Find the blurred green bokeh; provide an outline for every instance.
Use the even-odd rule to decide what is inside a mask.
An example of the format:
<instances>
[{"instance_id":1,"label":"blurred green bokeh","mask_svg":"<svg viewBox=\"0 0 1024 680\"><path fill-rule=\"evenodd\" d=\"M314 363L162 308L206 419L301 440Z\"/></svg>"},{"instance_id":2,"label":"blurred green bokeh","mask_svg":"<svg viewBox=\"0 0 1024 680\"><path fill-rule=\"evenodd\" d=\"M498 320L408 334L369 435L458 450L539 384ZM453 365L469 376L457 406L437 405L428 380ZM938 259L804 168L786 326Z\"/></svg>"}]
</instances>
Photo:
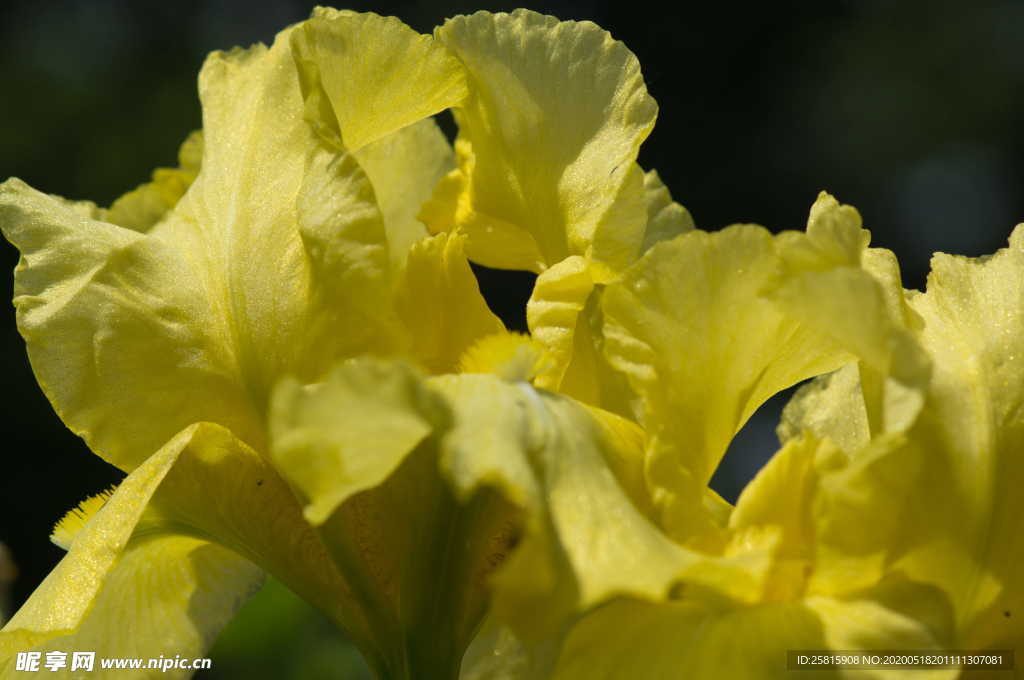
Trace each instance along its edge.
<instances>
[{"instance_id":1,"label":"blurred green bokeh","mask_svg":"<svg viewBox=\"0 0 1024 680\"><path fill-rule=\"evenodd\" d=\"M224 680L238 678L272 678L279 680L372 680L372 676L360 654L328 620L275 579L269 579L262 590L245 604L240 613L224 631L210 654L212 665L210 670L197 673L194 677L203 680Z\"/></svg>"}]
</instances>

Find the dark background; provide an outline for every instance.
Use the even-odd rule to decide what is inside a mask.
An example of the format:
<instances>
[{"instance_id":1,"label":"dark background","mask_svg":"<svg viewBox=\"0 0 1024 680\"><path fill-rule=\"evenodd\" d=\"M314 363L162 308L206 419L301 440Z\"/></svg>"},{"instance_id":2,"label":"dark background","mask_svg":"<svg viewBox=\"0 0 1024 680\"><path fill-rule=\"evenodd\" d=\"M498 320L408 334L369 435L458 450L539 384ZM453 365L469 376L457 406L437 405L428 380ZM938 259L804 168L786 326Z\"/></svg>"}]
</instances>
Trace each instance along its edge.
<instances>
[{"instance_id":1,"label":"dark background","mask_svg":"<svg viewBox=\"0 0 1024 680\"><path fill-rule=\"evenodd\" d=\"M636 2L559 2L530 6L565 19L592 19L624 42L638 55L650 91L660 105L659 123L640 154L641 165L657 169L677 200L689 208L700 227L712 230L733 222L756 221L773 229L800 228L819 189L859 208L878 245L894 249L902 263L907 287L923 287L930 253L939 250L976 256L1003 246L1012 226L1024 218L1024 3L862 1L680 4L668 15ZM174 165L178 143L201 122L194 80L207 51L271 39L277 30L308 15L311 2L107 2L6 2L0 10L0 177L17 176L43 191L104 204L143 181L157 165ZM63 554L46 540L52 523L83 498L120 478L63 428L34 382L10 307L0 316L4 411L0 423L0 536L21 568L12 599L19 604ZM776 398L743 430L714 483L730 499L774 449L773 428L785 398ZM349 8L396 15L424 33L450 15L481 9L512 9L515 3L354 3ZM519 305L529 295L529 277L486 277L485 294L512 325L523 324ZM0 269L8 273L17 261L14 248L1 243ZM11 275L0 275L0 299L11 299Z\"/></svg>"}]
</instances>

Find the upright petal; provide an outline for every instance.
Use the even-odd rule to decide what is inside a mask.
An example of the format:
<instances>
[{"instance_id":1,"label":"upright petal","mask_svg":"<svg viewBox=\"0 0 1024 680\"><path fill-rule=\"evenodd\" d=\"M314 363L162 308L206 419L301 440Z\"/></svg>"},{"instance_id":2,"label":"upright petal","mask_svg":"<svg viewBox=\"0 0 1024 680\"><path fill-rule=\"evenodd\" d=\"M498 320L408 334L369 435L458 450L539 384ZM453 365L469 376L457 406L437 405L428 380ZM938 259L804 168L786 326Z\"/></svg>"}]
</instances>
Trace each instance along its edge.
<instances>
[{"instance_id":1,"label":"upright petal","mask_svg":"<svg viewBox=\"0 0 1024 680\"><path fill-rule=\"evenodd\" d=\"M461 138L467 146L461 167L465 208L456 211L457 225L468 233L470 258L488 266L541 271L572 255L582 255L613 270L624 268L639 249L646 220L642 171L634 164L639 147L653 127L657 108L645 89L637 60L623 45L591 22L563 22L522 9L509 14L478 13L452 19L435 31L438 38L461 60L469 74L469 97L457 112ZM514 249L505 248L504 243L525 238L533 243Z\"/></svg>"},{"instance_id":2,"label":"upright petal","mask_svg":"<svg viewBox=\"0 0 1024 680\"><path fill-rule=\"evenodd\" d=\"M550 359L536 383L540 387L568 395L582 402L632 418L636 416L637 396L625 376L610 365L603 350L605 344L601 301L605 286L595 281L593 269L582 256L571 256L546 270L538 276L527 306L527 321L533 338L544 346Z\"/></svg>"},{"instance_id":3,"label":"upright petal","mask_svg":"<svg viewBox=\"0 0 1024 680\"><path fill-rule=\"evenodd\" d=\"M459 61L430 36L418 34L396 18L317 7L310 19L293 33L292 43L300 73L307 115L321 133L352 153L406 126L451 107L461 104L467 93L466 75Z\"/></svg>"},{"instance_id":4,"label":"upright petal","mask_svg":"<svg viewBox=\"0 0 1024 680\"><path fill-rule=\"evenodd\" d=\"M462 66L446 48L430 36L420 35L394 17L317 8L310 19L291 35L292 44L301 84L306 118L328 145L354 153L371 181L383 214L393 269L401 269L412 244L428 235L425 226L416 219L422 205L429 199L438 181L453 168L452 148L429 116L462 103L467 93L466 75Z\"/></svg>"},{"instance_id":5,"label":"upright petal","mask_svg":"<svg viewBox=\"0 0 1024 680\"><path fill-rule=\"evenodd\" d=\"M235 352L246 375L247 387L264 403L271 385L285 372L306 375L327 369L320 356L347 356L386 341L387 334L374 322L387 298L387 250L382 219L372 184L354 157L322 146L301 115L302 99L290 47L289 30L279 35L272 48L210 55L200 78L205 140L204 172L183 200L176 220L167 220L155 234L199 258L204 282L217 304L231 319Z\"/></svg>"},{"instance_id":6,"label":"upright petal","mask_svg":"<svg viewBox=\"0 0 1024 680\"><path fill-rule=\"evenodd\" d=\"M807 234L786 234L781 249L787 272L769 294L784 310L849 350L859 358L830 375L820 377L799 390L787 406L778 432L784 441L808 429L820 437L827 436L851 454L867 445L872 436L908 428L919 413L929 373L928 360L912 336L922 323L907 301L894 253L883 249L860 247L857 236L862 233L860 216L851 206L843 206L823 191L813 207ZM830 240L847 245L837 248L827 246ZM844 227L847 236L829 236Z\"/></svg>"},{"instance_id":7,"label":"upright petal","mask_svg":"<svg viewBox=\"0 0 1024 680\"><path fill-rule=\"evenodd\" d=\"M527 320L532 336L548 348L552 358L550 369L543 375L538 385L546 389L558 389L576 353L577 336L581 343L586 342L585 329L581 323L581 315L596 285L587 261L582 256L576 255L563 260L539 274L527 306ZM574 390L588 395L596 389ZM568 391L574 398L582 395Z\"/></svg>"},{"instance_id":8,"label":"upright petal","mask_svg":"<svg viewBox=\"0 0 1024 680\"><path fill-rule=\"evenodd\" d=\"M784 408L781 420L776 431L780 440L783 444L805 432L810 432L819 437L829 439L851 454L865 447L870 440L871 434L861 384L859 367L856 362L851 362L835 371L816 378L799 388Z\"/></svg>"},{"instance_id":9,"label":"upright petal","mask_svg":"<svg viewBox=\"0 0 1024 680\"><path fill-rule=\"evenodd\" d=\"M834 198L823 192L812 207L807 232L803 234L793 232L780 235L780 250L786 272L767 293L786 314L858 357L863 404L870 435L903 430L910 426L920 411L924 385L928 382L929 362L912 337L912 329L917 325L904 299L895 258L888 251L866 250L869 233L861 229L860 215L852 207L840 205Z\"/></svg>"}]
</instances>

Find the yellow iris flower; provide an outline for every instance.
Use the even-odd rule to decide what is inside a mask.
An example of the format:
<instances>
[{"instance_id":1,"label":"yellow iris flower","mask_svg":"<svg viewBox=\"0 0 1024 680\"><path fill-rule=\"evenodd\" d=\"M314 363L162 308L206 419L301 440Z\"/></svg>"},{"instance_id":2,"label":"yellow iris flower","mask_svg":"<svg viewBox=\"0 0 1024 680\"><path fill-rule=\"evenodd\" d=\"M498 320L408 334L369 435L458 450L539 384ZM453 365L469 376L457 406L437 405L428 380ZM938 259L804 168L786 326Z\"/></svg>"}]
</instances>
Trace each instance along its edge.
<instances>
[{"instance_id":1,"label":"yellow iris flower","mask_svg":"<svg viewBox=\"0 0 1024 680\"><path fill-rule=\"evenodd\" d=\"M786 675L786 650L1019 650L1024 634L1020 614L1024 599L1018 565L1024 550L1018 489L1024 475L1018 440L1024 427L1021 411L1021 345L1024 327L1024 228L1018 226L1007 248L990 257L974 259L936 254L926 293L902 290L894 258L887 251L863 250L859 263L821 260L800 276L790 269L768 294L785 313L829 334L858 359L802 388L787 407L779 432L785 445L748 486L716 536L701 541L699 531L687 536L707 558L694 574L681 578L676 595L660 603L625 597L584 617L569 633L553 678L780 677ZM796 237L782 249L789 265L812 264L811 252ZM971 672L952 668L915 672L915 677L972 677ZM848 672L851 677L904 678L905 669ZM658 385L645 389L650 416L656 417ZM837 225L845 220L853 237L855 213L843 216L831 206ZM648 364L640 360L626 370L641 379ZM647 313L664 313L665 306L647 303ZM626 345L616 362L636 351ZM821 672L829 677L846 676L840 671ZM678 391L668 403L683 404ZM692 455L681 465L692 471ZM642 329L633 340L646 341Z\"/></svg>"},{"instance_id":2,"label":"yellow iris flower","mask_svg":"<svg viewBox=\"0 0 1024 680\"><path fill-rule=\"evenodd\" d=\"M1017 439L1022 431L1020 358L1024 326L1024 227L1017 227L1006 250L976 259L936 254L926 293L903 290L895 258L887 251L870 248L856 211L823 194L813 207L806 234L787 232L773 238L758 227L740 225L715 233L694 232L657 246L603 291L604 347L609 363L627 375L641 402L639 418L646 428L645 480L657 524L687 553L670 592L660 599L616 597L565 626L553 645L534 645L506 629L493 627L471 648L472 678L628 679L789 677L787 650L876 651L1017 650L1024 639L1022 582L1016 565L1024 552L1017 489L1024 477ZM798 373L825 368L820 360L840 365L802 388L788 405L778 431L784 446L745 489L734 508L710 501L703 489L732 436L759 403ZM903 678L908 670L896 669L801 671L809 676ZM969 670L952 667L913 672L916 677L974 677Z\"/></svg>"},{"instance_id":3,"label":"yellow iris flower","mask_svg":"<svg viewBox=\"0 0 1024 680\"><path fill-rule=\"evenodd\" d=\"M540 345L507 334L483 301L464 255L465 233L430 234L416 215L454 163L451 148L429 116L480 95L469 66L566 79L575 63L600 70L611 80L595 100L575 102L583 110L604 110L623 82L643 94L635 58L593 24L565 24L528 12L452 20L433 37L419 35L396 20L320 8L309 21L281 32L273 45L210 55L200 77L204 129L183 144L180 168L164 170L107 209L46 196L13 179L0 188L0 218L5 236L23 252L16 276L17 317L38 380L60 416L96 453L129 474L114 493L85 501L58 526L53 537L69 554L0 633L0 664L11 674L16 651L94 647L111 656L199 655L268 570L319 607L352 636L380 677L452 677L488 606L524 621L540 603L548 604L552 630L567 616L614 591L657 597L671 577L672 546L637 507L642 432L630 422L536 390L528 381L551 362ZM609 544L632 545L642 573L620 573ZM506 50L503 63L458 47L461 39ZM548 61L545 51L578 32L583 48ZM598 144L629 121L590 131ZM596 511L604 506L621 508L611 527ZM531 37L518 53L505 44L515 33ZM622 75L603 62L631 66Z\"/></svg>"},{"instance_id":4,"label":"yellow iris flower","mask_svg":"<svg viewBox=\"0 0 1024 680\"><path fill-rule=\"evenodd\" d=\"M425 37L392 18L321 8L266 47L212 54L199 76L204 128L183 143L180 162L105 209L47 196L14 179L0 185L0 229L22 251L14 282L18 321L38 380L63 421L128 477L112 492L83 502L53 532L68 554L0 633L0 677L13 676L16 651L86 649L116 657L200 656L269 571L347 630L380 678L522 677L590 678L759 677L783 674L785 648L854 649L1012 646L1021 638L1022 593L1012 570L1024 547L1014 527L1020 481L1021 239L987 261L938 257L927 294L904 293L892 254L870 248L856 211L823 194L812 209L807 232L775 235L750 224L704 233L635 158L658 112L631 52L592 23L563 22L526 11L456 17ZM786 444L732 507L706 486L731 439L759 405L783 388L825 373L795 398L780 429ZM466 257L482 264L539 274L527 311L531 338L509 334L483 301ZM448 108L460 126L453 150L430 117Z\"/></svg>"}]
</instances>

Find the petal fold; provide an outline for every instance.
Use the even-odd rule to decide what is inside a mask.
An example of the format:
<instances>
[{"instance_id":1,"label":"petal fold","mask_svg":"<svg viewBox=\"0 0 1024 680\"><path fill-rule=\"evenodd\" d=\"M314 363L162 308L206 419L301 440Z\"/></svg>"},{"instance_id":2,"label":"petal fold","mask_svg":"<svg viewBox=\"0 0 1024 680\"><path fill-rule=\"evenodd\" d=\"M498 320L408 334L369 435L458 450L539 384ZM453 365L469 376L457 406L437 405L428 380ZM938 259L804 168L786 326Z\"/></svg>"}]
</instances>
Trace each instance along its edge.
<instances>
[{"instance_id":1,"label":"petal fold","mask_svg":"<svg viewBox=\"0 0 1024 680\"><path fill-rule=\"evenodd\" d=\"M466 75L459 61L431 36L418 34L396 18L320 7L292 36L292 46L300 75L307 116L320 133L343 148L353 152L408 125L451 107L461 104L467 93Z\"/></svg>"}]
</instances>

